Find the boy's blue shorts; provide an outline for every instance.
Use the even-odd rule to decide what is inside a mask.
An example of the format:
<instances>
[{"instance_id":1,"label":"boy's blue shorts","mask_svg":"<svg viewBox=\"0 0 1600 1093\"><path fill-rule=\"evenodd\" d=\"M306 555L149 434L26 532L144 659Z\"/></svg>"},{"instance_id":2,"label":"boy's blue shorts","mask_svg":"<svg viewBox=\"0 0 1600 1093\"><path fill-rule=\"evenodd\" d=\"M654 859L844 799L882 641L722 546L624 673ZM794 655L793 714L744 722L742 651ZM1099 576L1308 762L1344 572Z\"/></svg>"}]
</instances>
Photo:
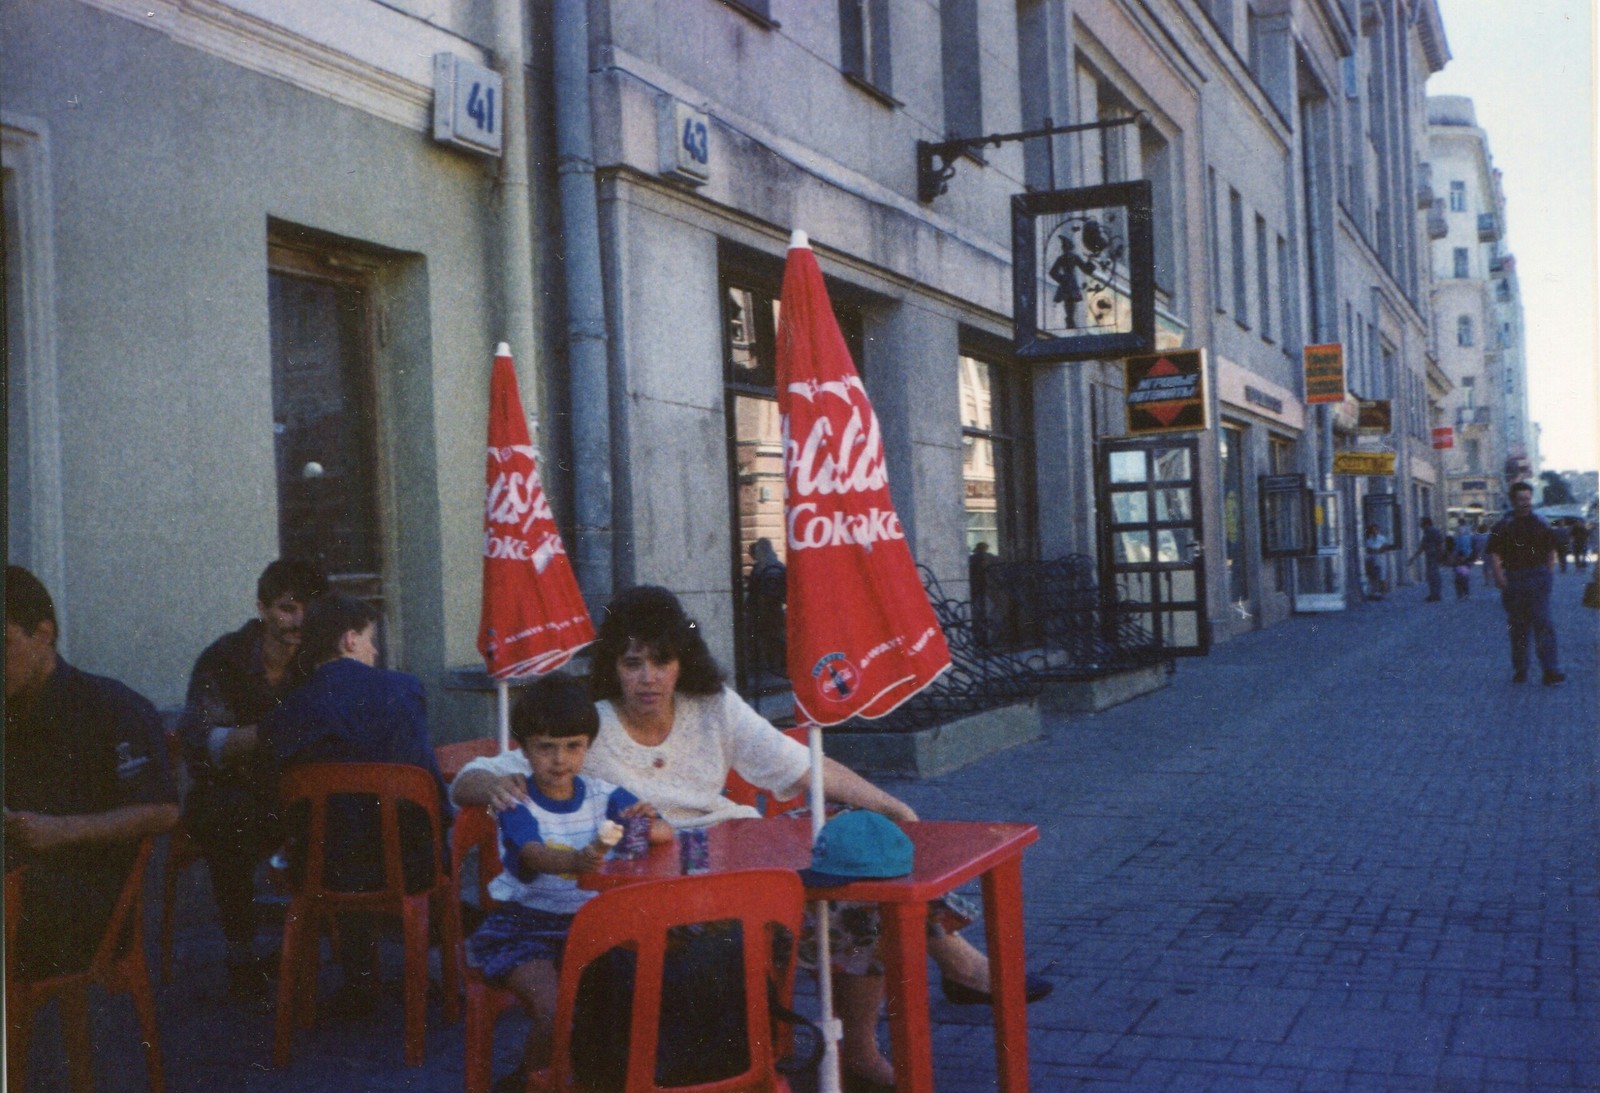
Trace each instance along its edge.
<instances>
[{"instance_id":1,"label":"boy's blue shorts","mask_svg":"<svg viewBox=\"0 0 1600 1093\"><path fill-rule=\"evenodd\" d=\"M479 969L487 981L497 982L521 965L537 960L547 960L558 966L574 915L542 911L517 904L503 904L491 911L479 928L467 941L466 954L468 964Z\"/></svg>"}]
</instances>

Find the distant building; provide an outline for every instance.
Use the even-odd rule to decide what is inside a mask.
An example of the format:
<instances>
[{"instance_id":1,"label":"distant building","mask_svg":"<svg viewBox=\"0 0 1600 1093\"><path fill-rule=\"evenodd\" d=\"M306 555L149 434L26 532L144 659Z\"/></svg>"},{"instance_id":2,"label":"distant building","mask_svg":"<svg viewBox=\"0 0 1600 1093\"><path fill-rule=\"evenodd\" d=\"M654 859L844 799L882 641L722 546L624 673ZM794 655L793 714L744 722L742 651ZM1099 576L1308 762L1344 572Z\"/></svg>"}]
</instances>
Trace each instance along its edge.
<instances>
[{"instance_id":1,"label":"distant building","mask_svg":"<svg viewBox=\"0 0 1600 1093\"><path fill-rule=\"evenodd\" d=\"M1487 134L1477 126L1472 100L1458 95L1428 99L1429 157L1433 178L1442 191L1439 200L1445 231L1433 240L1433 302L1440 358L1454 388L1444 401L1446 423L1454 429L1454 447L1444 451L1448 508L1462 514L1503 510L1508 484L1533 476L1535 447L1528 420L1522 301L1514 257L1503 249L1506 212L1499 171L1493 167Z\"/></svg>"}]
</instances>

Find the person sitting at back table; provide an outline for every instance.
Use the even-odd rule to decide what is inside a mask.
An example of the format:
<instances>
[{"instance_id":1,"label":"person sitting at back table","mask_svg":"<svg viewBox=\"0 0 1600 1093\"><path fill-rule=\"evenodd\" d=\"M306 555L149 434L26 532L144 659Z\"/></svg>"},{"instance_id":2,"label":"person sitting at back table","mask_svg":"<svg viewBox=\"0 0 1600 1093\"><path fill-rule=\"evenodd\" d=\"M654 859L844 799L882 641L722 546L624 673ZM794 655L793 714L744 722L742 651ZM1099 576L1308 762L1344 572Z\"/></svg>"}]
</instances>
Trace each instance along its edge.
<instances>
[{"instance_id":1,"label":"person sitting at back table","mask_svg":"<svg viewBox=\"0 0 1600 1093\"><path fill-rule=\"evenodd\" d=\"M256 866L281 842L276 780L257 755L239 746L249 735L235 732L242 727L252 728L310 676L298 657L306 607L328 589L324 575L310 563L280 558L265 567L256 585L256 618L210 644L194 664L179 730L192 783L184 804L185 826L205 857L226 946L229 987L234 997L253 1000L263 997L272 958L255 954L257 915L253 896Z\"/></svg>"},{"instance_id":2,"label":"person sitting at back table","mask_svg":"<svg viewBox=\"0 0 1600 1093\"><path fill-rule=\"evenodd\" d=\"M301 654L313 668L309 680L262 720L255 732L245 732L247 746L259 747L267 762L280 771L308 763L401 763L428 770L436 784L442 816L449 817L449 807L428 730L423 685L413 675L377 668L377 610L362 600L332 593L316 600L306 615ZM331 888L356 891L378 888L384 883L379 818L375 801L352 796L330 802L325 879ZM376 985L371 978L375 949L370 923L351 914L340 919L340 960L346 980L340 1003L355 1013L371 1008ZM407 890L419 890L431 884L446 847L433 847L427 817L418 810L402 808L399 816ZM287 817L291 871L302 864L303 818Z\"/></svg>"},{"instance_id":3,"label":"person sitting at back table","mask_svg":"<svg viewBox=\"0 0 1600 1093\"><path fill-rule=\"evenodd\" d=\"M56 613L48 591L31 572L14 564L5 570L5 675L4 824L6 869L26 865L15 967L19 979L30 981L74 973L87 968L104 933L143 836L168 831L178 820L177 794L169 772L161 725L152 703L117 681L77 670L58 655Z\"/></svg>"}]
</instances>

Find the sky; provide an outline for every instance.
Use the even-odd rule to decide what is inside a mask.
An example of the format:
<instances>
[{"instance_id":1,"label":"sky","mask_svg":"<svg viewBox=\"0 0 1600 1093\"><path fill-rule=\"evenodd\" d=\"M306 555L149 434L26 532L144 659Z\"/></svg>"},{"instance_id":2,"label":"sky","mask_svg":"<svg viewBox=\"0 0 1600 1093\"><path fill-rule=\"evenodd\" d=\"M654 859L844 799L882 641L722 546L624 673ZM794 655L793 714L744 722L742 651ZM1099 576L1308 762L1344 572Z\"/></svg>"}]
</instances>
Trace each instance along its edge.
<instances>
[{"instance_id":1,"label":"sky","mask_svg":"<svg viewBox=\"0 0 1600 1093\"><path fill-rule=\"evenodd\" d=\"M1591 0L1438 0L1452 60L1426 84L1428 95L1467 95L1473 99L1478 123L1487 132L1494 165L1501 169L1506 208L1505 251L1515 256L1524 306L1530 418L1539 424L1544 470L1595 469L1600 463L1600 338L1600 280L1596 273L1600 242L1596 224L1595 35Z\"/></svg>"}]
</instances>

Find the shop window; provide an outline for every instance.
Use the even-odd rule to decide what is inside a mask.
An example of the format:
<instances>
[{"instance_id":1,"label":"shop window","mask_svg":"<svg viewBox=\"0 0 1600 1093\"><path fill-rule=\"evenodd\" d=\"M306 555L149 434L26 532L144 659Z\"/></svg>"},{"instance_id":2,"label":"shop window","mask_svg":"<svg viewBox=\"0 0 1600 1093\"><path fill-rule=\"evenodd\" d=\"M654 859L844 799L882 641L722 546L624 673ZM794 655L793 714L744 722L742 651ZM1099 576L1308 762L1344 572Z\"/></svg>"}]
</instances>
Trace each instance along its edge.
<instances>
[{"instance_id":1,"label":"shop window","mask_svg":"<svg viewBox=\"0 0 1600 1093\"><path fill-rule=\"evenodd\" d=\"M776 397L776 338L780 311L778 269L769 276L741 272L725 273L721 285L733 521L735 611L735 676L739 691L749 697L788 689L785 642L786 540L784 520L785 465L781 424ZM861 322L859 313L835 303L835 313L854 361L861 360Z\"/></svg>"},{"instance_id":2,"label":"shop window","mask_svg":"<svg viewBox=\"0 0 1600 1093\"><path fill-rule=\"evenodd\" d=\"M1033 490L1031 480L1032 453L1026 424L1032 416L1024 372L965 353L958 358L962 456L963 512L973 618L980 640L1000 644L1015 644L1029 628L1029 605L1009 601L1001 587L985 582L985 569L994 563L1032 559L1034 534Z\"/></svg>"}]
</instances>

